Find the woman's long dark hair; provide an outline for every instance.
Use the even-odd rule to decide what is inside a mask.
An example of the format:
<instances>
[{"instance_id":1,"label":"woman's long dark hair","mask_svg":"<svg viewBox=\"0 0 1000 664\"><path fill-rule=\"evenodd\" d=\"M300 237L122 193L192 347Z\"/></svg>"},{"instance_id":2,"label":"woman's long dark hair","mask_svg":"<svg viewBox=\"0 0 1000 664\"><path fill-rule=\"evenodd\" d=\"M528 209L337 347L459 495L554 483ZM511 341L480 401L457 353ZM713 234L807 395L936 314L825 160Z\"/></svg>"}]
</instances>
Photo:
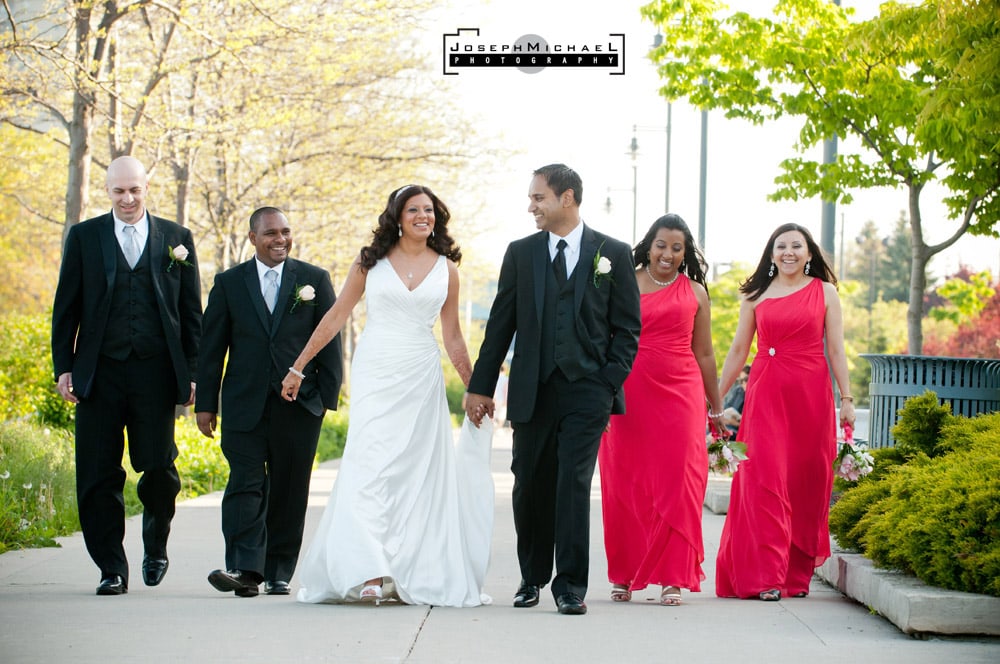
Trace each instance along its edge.
<instances>
[{"instance_id":1,"label":"woman's long dark hair","mask_svg":"<svg viewBox=\"0 0 1000 664\"><path fill-rule=\"evenodd\" d=\"M812 257L809 263L809 276L837 285L837 280L822 250L816 243L807 229L796 223L786 223L778 227L771 235L766 246L756 269L740 286L739 291L752 301L760 297L774 279L775 273L769 274L775 242L778 236L790 231L799 231L805 239L808 250Z\"/></svg>"},{"instance_id":2,"label":"woman's long dark hair","mask_svg":"<svg viewBox=\"0 0 1000 664\"><path fill-rule=\"evenodd\" d=\"M379 215L377 227L372 231L373 239L371 244L361 249L360 262L363 269L367 270L373 267L379 259L385 257L400 238L399 231L399 221L402 210L409 199L422 193L427 195L432 201L435 219L433 233L427 240L427 246L458 264L462 258L460 249L448 232L447 225L450 218L450 212L445 204L427 186L411 184L399 188L390 194L384 211Z\"/></svg>"},{"instance_id":3,"label":"woman's long dark hair","mask_svg":"<svg viewBox=\"0 0 1000 664\"><path fill-rule=\"evenodd\" d=\"M685 244L684 263L683 267L688 277L704 286L708 290L704 268L706 264L703 254L696 244L689 228L686 223L679 215L670 213L663 216L654 221L642 240L637 244L633 251L634 266L639 267L647 267L650 263L649 252L656 235L660 229L676 230L682 232ZM683 271L679 267L678 272Z\"/></svg>"}]
</instances>

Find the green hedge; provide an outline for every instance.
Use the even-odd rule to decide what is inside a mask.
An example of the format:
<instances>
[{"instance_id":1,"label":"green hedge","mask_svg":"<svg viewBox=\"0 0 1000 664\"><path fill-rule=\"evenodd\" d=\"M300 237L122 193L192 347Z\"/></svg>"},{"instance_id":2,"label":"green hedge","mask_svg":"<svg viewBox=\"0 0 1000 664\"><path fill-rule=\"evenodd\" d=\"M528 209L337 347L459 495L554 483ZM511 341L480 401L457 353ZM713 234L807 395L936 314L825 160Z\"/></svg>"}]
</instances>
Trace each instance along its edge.
<instances>
[{"instance_id":1,"label":"green hedge","mask_svg":"<svg viewBox=\"0 0 1000 664\"><path fill-rule=\"evenodd\" d=\"M893 431L898 447L875 451L876 471L845 492L830 512L830 530L842 546L861 551L880 567L910 572L928 584L951 589L1000 596L1000 413L968 418L952 416L946 406L940 406L936 396L930 392L908 400Z\"/></svg>"},{"instance_id":2,"label":"green hedge","mask_svg":"<svg viewBox=\"0 0 1000 664\"><path fill-rule=\"evenodd\" d=\"M0 346L0 421L17 420L31 420L54 427L65 428L72 427L75 414L74 406L64 401L55 389L51 356L50 335L50 315L30 315L8 314L0 318L0 338L3 342Z\"/></svg>"}]
</instances>

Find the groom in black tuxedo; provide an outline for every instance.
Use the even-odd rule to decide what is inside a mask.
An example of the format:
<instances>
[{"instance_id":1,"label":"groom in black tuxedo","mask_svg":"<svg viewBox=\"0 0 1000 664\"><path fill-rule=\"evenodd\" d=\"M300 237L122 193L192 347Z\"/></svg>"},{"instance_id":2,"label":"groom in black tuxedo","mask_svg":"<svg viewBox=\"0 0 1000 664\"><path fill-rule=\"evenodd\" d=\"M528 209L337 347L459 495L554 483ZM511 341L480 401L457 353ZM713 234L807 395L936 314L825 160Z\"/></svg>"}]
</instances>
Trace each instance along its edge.
<instances>
[{"instance_id":1,"label":"groom in black tuxedo","mask_svg":"<svg viewBox=\"0 0 1000 664\"><path fill-rule=\"evenodd\" d=\"M581 220L582 183L578 173L560 163L536 170L529 189L529 210L541 232L511 243L503 259L496 298L492 306L480 352L469 385L466 406L467 414L477 427L484 415L494 416L493 395L498 374L512 340L515 344L508 385L507 416L513 427L513 506L522 581L513 601L517 608L537 605L540 589L552 578L552 590L560 614L586 614L584 599L588 585L590 490L601 437L612 413L624 413L624 398L621 388L637 351L640 326L639 294L629 246L587 227ZM556 575L551 577L554 554Z\"/></svg>"},{"instance_id":2,"label":"groom in black tuxedo","mask_svg":"<svg viewBox=\"0 0 1000 664\"><path fill-rule=\"evenodd\" d=\"M222 503L222 528L226 545L226 569L212 571L208 580L216 589L243 597L257 596L262 580L267 594L287 595L301 546L311 472L325 409L337 409L342 376L341 345L339 335L302 370L302 386L295 402L281 398L281 382L336 296L327 270L288 257L293 244L291 228L282 210L266 206L251 214L249 239L256 249L255 258L217 275L206 308L198 378L200 387L195 407L198 426L204 435L215 438L221 381L222 449L230 465L230 475Z\"/></svg>"},{"instance_id":3,"label":"groom in black tuxedo","mask_svg":"<svg viewBox=\"0 0 1000 664\"><path fill-rule=\"evenodd\" d=\"M168 569L167 540L180 482L174 462L178 453L174 440L175 404L191 405L195 395L194 377L201 326L200 280L192 235L185 227L147 213L145 202L149 183L144 166L134 157L125 156L113 160L107 171L106 190L112 202L112 211L73 226L67 235L52 314L52 352L57 388L64 399L76 405L75 452L79 516L87 550L102 573L97 595L121 595L128 591L129 569L123 545L125 531L123 491L126 474L121 466L124 450L124 430L128 432L129 455L133 468L141 474L136 490L143 505L143 579L147 586L159 585Z\"/></svg>"}]
</instances>

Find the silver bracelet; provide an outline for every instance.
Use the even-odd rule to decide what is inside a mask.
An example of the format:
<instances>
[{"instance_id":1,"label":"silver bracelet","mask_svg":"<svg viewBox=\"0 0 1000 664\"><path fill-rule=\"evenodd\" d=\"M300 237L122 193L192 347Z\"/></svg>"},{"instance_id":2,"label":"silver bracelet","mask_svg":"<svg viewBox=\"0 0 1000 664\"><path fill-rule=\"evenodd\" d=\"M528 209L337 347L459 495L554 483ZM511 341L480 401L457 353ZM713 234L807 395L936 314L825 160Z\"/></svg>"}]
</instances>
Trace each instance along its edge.
<instances>
[{"instance_id":1,"label":"silver bracelet","mask_svg":"<svg viewBox=\"0 0 1000 664\"><path fill-rule=\"evenodd\" d=\"M305 376L305 374L291 366L288 369L288 371L302 380L304 380Z\"/></svg>"},{"instance_id":2,"label":"silver bracelet","mask_svg":"<svg viewBox=\"0 0 1000 664\"><path fill-rule=\"evenodd\" d=\"M711 419L718 417L722 417L724 414L724 412L714 413L709 409L708 416Z\"/></svg>"}]
</instances>

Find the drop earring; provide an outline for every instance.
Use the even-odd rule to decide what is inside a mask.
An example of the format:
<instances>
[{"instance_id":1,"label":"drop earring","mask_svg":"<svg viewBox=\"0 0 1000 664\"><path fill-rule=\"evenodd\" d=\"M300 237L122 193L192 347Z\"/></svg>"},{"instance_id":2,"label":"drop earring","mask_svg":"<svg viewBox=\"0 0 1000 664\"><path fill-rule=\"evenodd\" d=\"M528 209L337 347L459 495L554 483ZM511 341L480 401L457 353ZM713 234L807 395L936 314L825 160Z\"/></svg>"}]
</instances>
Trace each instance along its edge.
<instances>
[{"instance_id":1,"label":"drop earring","mask_svg":"<svg viewBox=\"0 0 1000 664\"><path fill-rule=\"evenodd\" d=\"M685 270L686 266L686 259L684 262L683 260L679 268L679 272L683 272Z\"/></svg>"},{"instance_id":2,"label":"drop earring","mask_svg":"<svg viewBox=\"0 0 1000 664\"><path fill-rule=\"evenodd\" d=\"M775 268L775 263L772 261L771 265L768 271L768 275L769 277L773 277L774 276Z\"/></svg>"},{"instance_id":3,"label":"drop earring","mask_svg":"<svg viewBox=\"0 0 1000 664\"><path fill-rule=\"evenodd\" d=\"M403 233L401 225L398 228L398 236L401 237L403 236Z\"/></svg>"},{"instance_id":4,"label":"drop earring","mask_svg":"<svg viewBox=\"0 0 1000 664\"><path fill-rule=\"evenodd\" d=\"M804 268L804 274L809 276L810 272L811 261L807 261Z\"/></svg>"}]
</instances>

